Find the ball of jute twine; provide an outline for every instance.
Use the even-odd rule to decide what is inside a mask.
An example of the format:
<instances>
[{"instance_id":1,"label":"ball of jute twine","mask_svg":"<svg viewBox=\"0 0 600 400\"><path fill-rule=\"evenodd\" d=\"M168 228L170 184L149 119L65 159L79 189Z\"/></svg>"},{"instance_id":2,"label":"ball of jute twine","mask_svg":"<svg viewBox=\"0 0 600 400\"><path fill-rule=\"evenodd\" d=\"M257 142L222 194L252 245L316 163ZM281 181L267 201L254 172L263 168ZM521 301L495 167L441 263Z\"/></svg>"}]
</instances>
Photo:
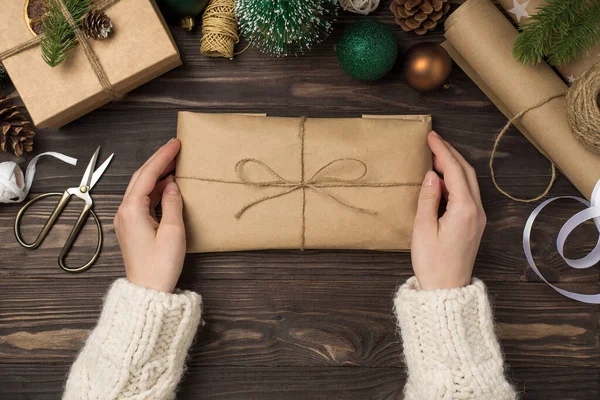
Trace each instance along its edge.
<instances>
[{"instance_id":1,"label":"ball of jute twine","mask_svg":"<svg viewBox=\"0 0 600 400\"><path fill-rule=\"evenodd\" d=\"M574 136L587 148L596 154L600 154L600 110L598 102L600 91L600 64L599 62L582 74L568 91L566 95L565 106L567 110L567 119Z\"/></svg>"},{"instance_id":2,"label":"ball of jute twine","mask_svg":"<svg viewBox=\"0 0 600 400\"><path fill-rule=\"evenodd\" d=\"M515 197L504 190L497 183L493 164L497 149L503 136L514 122L530 111L544 105L557 98L565 96L565 107L568 123L574 136L588 149L596 154L600 154L600 107L599 103L600 85L600 63L596 63L578 78L569 89L542 100L517 114L507 122L496 138L492 151L489 164L492 180L497 190L512 200L525 203L530 203L539 200L548 194L556 179L556 166L551 160L551 178L545 190L538 196L527 199Z\"/></svg>"},{"instance_id":3,"label":"ball of jute twine","mask_svg":"<svg viewBox=\"0 0 600 400\"><path fill-rule=\"evenodd\" d=\"M223 57L233 59L234 53L234 47L239 41L237 18L236 19L234 0L212 0L204 12L202 19L202 31L203 35L201 41L200 54L211 57Z\"/></svg>"}]
</instances>

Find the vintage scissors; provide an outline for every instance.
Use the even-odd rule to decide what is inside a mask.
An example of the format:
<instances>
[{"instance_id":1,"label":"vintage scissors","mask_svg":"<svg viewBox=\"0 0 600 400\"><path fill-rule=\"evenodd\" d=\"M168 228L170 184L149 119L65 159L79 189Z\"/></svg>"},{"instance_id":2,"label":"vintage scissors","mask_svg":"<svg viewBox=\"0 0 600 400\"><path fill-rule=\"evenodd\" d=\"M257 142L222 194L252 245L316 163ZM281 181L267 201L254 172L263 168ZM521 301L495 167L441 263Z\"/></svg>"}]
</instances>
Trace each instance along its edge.
<instances>
[{"instance_id":1,"label":"vintage scissors","mask_svg":"<svg viewBox=\"0 0 600 400\"><path fill-rule=\"evenodd\" d=\"M75 196L84 201L85 204L60 253L58 258L58 262L61 268L68 272L82 272L89 268L97 259L100 253L103 238L101 225L99 219L92 209L93 202L89 192L95 185L106 170L114 155L114 153L109 156L104 163L94 171L95 166L99 155L100 147L98 147L91 159L86 169L79 186L67 189L64 193L46 193L34 198L24 205L18 213L15 220L14 228L14 232L18 242L26 248L35 249L40 245L61 213L69 202L71 197ZM26 243L23 239L20 232L21 219L29 207L38 201L51 196L59 196L61 197L58 203L36 239L33 243ZM76 238L82 229L89 215L93 217L97 226L98 234L98 238L97 247L91 259L84 265L77 267L69 267L65 265L65 260Z\"/></svg>"}]
</instances>

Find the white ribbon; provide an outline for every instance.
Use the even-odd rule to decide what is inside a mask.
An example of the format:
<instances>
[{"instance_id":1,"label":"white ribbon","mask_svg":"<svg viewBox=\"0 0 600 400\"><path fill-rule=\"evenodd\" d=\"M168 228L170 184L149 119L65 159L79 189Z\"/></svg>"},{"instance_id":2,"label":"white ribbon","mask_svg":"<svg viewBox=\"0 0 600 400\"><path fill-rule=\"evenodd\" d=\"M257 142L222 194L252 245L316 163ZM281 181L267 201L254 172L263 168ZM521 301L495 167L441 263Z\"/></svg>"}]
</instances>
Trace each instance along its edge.
<instances>
[{"instance_id":1,"label":"white ribbon","mask_svg":"<svg viewBox=\"0 0 600 400\"><path fill-rule=\"evenodd\" d=\"M23 201L26 197L32 185L36 170L36 164L40 157L45 156L51 156L71 165L77 165L77 159L55 152L46 152L38 155L31 160L24 175L19 166L14 162L10 161L0 163L0 203L17 203Z\"/></svg>"},{"instance_id":2,"label":"white ribbon","mask_svg":"<svg viewBox=\"0 0 600 400\"><path fill-rule=\"evenodd\" d=\"M578 269L583 269L596 265L600 260L600 236L595 247L589 254L582 258L578 259L569 259L564 256L564 245L569 234L578 226L588 220L593 219L597 229L600 231L600 179L593 190L590 202L582 198L571 196L565 196L555 197L542 202L539 206L535 208L526 222L523 234L523 247L528 263L540 279L541 279L559 293L571 299L590 304L600 304L600 294L582 294L569 291L555 286L546 280L536 266L531 250L531 232L534 221L543 208L553 201L561 199L570 199L578 201L588 207L584 210L579 212L572 217L564 224L559 233L556 244L558 252L566 263L573 268Z\"/></svg>"}]
</instances>

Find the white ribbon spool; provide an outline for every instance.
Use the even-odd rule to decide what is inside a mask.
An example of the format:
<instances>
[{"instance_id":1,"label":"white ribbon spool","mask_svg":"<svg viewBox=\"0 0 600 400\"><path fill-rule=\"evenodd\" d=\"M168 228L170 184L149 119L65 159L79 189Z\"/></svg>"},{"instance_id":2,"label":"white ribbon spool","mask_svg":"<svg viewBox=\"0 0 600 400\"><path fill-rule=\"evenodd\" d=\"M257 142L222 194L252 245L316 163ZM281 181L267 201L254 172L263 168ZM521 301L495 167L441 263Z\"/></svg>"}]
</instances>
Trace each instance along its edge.
<instances>
[{"instance_id":1,"label":"white ribbon spool","mask_svg":"<svg viewBox=\"0 0 600 400\"><path fill-rule=\"evenodd\" d=\"M578 259L569 259L564 256L564 246L567 238L572 231L578 226L588 220L593 219L597 229L600 231L600 179L596 184L592 194L590 203L585 199L573 196L563 196L551 198L543 202L537 207L533 211L526 222L523 234L523 247L528 263L540 279L541 279L559 293L571 299L582 302L592 304L600 304L600 294L584 294L572 292L558 287L548 282L538 269L533 258L531 250L531 232L534 221L543 208L550 203L560 199L570 199L578 201L588 207L584 210L579 212L572 217L564 224L559 233L557 240L557 249L566 264L576 269L584 269L596 265L600 260L600 236L595 247L589 254L582 258Z\"/></svg>"},{"instance_id":2,"label":"white ribbon spool","mask_svg":"<svg viewBox=\"0 0 600 400\"><path fill-rule=\"evenodd\" d=\"M24 174L18 165L14 162L10 161L0 163L0 203L17 203L23 201L26 197L32 185L36 170L36 164L40 157L45 156L51 156L71 165L77 165L77 159L55 152L46 152L38 155L31 160Z\"/></svg>"},{"instance_id":3,"label":"white ribbon spool","mask_svg":"<svg viewBox=\"0 0 600 400\"><path fill-rule=\"evenodd\" d=\"M364 15L368 15L368 14L376 9L379 5L379 0L339 0L340 4L344 10Z\"/></svg>"}]
</instances>

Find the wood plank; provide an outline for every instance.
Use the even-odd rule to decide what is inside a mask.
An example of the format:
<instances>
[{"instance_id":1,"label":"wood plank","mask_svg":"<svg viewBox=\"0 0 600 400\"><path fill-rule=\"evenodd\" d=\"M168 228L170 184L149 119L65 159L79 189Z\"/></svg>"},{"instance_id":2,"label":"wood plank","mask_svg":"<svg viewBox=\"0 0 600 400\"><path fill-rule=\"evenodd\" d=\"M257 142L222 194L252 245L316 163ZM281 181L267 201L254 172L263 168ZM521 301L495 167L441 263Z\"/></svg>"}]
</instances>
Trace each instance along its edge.
<instances>
[{"instance_id":1,"label":"wood plank","mask_svg":"<svg viewBox=\"0 0 600 400\"><path fill-rule=\"evenodd\" d=\"M257 367L249 369L241 367L221 367L190 365L179 387L177 399L247 399L274 400L283 398L290 399L400 399L405 382L405 371L401 368L333 367L312 367L308 368L292 367ZM521 400L596 400L600 394L599 374L597 370L581 368L513 368L508 372L521 395ZM0 396L13 400L54 400L61 394L70 363L59 363L50 366L35 364L0 364L0 374L3 378L3 383L0 387Z\"/></svg>"},{"instance_id":2,"label":"wood plank","mask_svg":"<svg viewBox=\"0 0 600 400\"><path fill-rule=\"evenodd\" d=\"M200 331L192 351L192 363L214 366L353 366L402 367L402 351L392 311L392 301L398 282L387 278L359 281L287 280L188 280L181 281L181 287L196 290L203 295L206 326ZM51 363L73 359L99 315L102 296L111 281L82 275L69 282L46 279L17 279L0 281L0 360L13 363ZM600 363L600 311L597 306L578 303L562 297L543 284L531 283L492 283L489 288L494 304L501 340L509 364L514 367L564 366L597 368ZM567 284L567 288L581 290L600 290L600 284Z\"/></svg>"},{"instance_id":3,"label":"wood plank","mask_svg":"<svg viewBox=\"0 0 600 400\"><path fill-rule=\"evenodd\" d=\"M412 273L410 255L384 252L346 251L293 251L267 251L214 254L191 254L187 256L183 279L265 279L304 278L308 276L317 276L331 280L364 280L376 276L406 280ZM484 203L488 213L488 226L484 235L474 274L486 281L539 281L525 261L521 244L522 226L534 206L515 203L503 197L494 197ZM41 248L31 251L18 246L13 233L13 222L20 205L6 205L0 208L0 249L6 254L11 254L19 263L5 261L0 271L0 277L23 277L40 276L64 279L73 279L58 268L56 259L79 213L81 204L73 200ZM565 264L556 251L555 242L560 225L582 208L575 203L566 201L549 208L539 219L535 226L533 251L539 261L539 267L551 282L599 282L600 269L573 270ZM104 245L100 258L87 275L117 278L123 274L121 257L112 224L112 219L121 201L121 194L95 194L95 209L103 223ZM45 222L53 207L55 199L48 199L31 208L31 215L23 219L23 232L26 239L33 240ZM592 250L597 233L591 223L574 232L567 244L567 256L580 257ZM84 263L95 248L96 240L95 226L90 220L73 250L72 263Z\"/></svg>"}]
</instances>

